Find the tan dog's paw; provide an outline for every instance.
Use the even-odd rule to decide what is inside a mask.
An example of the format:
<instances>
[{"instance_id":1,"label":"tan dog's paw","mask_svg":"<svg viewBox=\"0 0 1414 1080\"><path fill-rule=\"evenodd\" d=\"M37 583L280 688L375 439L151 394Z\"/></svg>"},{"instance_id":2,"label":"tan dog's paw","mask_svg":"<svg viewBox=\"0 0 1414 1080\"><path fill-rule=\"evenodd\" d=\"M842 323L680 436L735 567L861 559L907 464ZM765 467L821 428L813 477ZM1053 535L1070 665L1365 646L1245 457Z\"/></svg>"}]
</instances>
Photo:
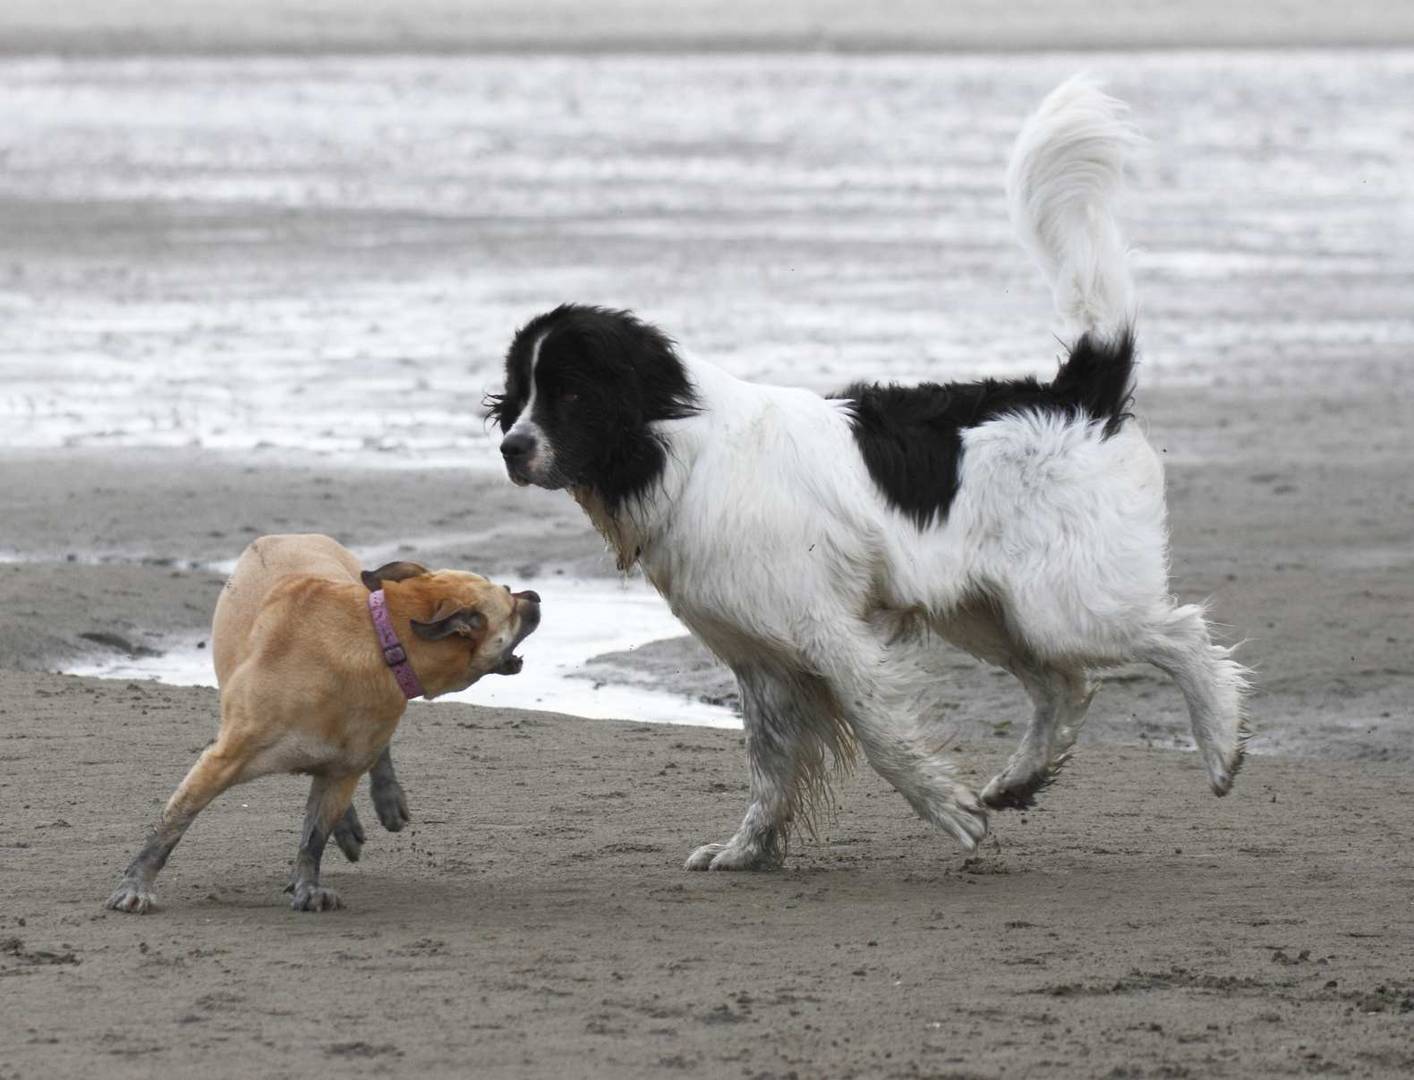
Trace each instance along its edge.
<instances>
[{"instance_id":1,"label":"tan dog's paw","mask_svg":"<svg viewBox=\"0 0 1414 1080\"><path fill-rule=\"evenodd\" d=\"M134 914L145 914L156 906L157 898L155 892L137 882L124 880L106 902L105 907L112 910Z\"/></svg>"},{"instance_id":2,"label":"tan dog's paw","mask_svg":"<svg viewBox=\"0 0 1414 1080\"><path fill-rule=\"evenodd\" d=\"M410 820L410 814L404 790L396 780L381 782L375 778L371 786L371 796L378 818L385 829L391 832L399 832Z\"/></svg>"},{"instance_id":3,"label":"tan dog's paw","mask_svg":"<svg viewBox=\"0 0 1414 1080\"><path fill-rule=\"evenodd\" d=\"M344 906L336 890L300 881L292 889L291 908L296 911L321 912L338 910Z\"/></svg>"},{"instance_id":4,"label":"tan dog's paw","mask_svg":"<svg viewBox=\"0 0 1414 1080\"><path fill-rule=\"evenodd\" d=\"M333 830L332 837L341 851L350 862L357 862L361 855L361 850L367 836L352 804Z\"/></svg>"}]
</instances>

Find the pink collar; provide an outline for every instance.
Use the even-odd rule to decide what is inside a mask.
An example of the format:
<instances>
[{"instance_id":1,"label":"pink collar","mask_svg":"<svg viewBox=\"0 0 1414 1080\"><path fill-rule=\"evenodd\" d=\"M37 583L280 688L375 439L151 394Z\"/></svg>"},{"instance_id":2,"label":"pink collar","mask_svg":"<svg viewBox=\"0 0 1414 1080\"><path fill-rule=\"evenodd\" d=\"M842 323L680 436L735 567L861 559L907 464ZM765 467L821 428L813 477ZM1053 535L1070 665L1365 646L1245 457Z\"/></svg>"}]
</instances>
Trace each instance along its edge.
<instances>
[{"instance_id":1,"label":"pink collar","mask_svg":"<svg viewBox=\"0 0 1414 1080\"><path fill-rule=\"evenodd\" d=\"M367 603L383 655L405 697L410 700L424 695L425 691L408 658L406 651L399 640L389 618L384 591L380 589L369 594Z\"/></svg>"}]
</instances>

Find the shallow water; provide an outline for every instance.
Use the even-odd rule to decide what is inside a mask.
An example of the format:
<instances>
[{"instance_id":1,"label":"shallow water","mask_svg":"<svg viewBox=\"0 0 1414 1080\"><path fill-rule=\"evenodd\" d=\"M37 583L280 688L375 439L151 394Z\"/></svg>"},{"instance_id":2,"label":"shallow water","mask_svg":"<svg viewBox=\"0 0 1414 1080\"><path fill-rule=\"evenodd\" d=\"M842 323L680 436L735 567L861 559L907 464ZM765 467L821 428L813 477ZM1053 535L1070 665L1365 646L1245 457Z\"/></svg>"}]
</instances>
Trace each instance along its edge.
<instances>
[{"instance_id":1,"label":"shallow water","mask_svg":"<svg viewBox=\"0 0 1414 1080\"><path fill-rule=\"evenodd\" d=\"M741 721L731 710L665 690L594 682L583 672L586 662L602 653L629 650L656 640L686 634L661 597L640 581L584 580L557 577L551 582L530 582L526 587L540 589L546 597L546 621L519 649L526 662L522 673L513 677L488 676L469 689L437 700L463 701L481 706L548 710L584 717L736 728ZM209 648L195 637L170 642L160 656L94 660L67 667L70 674L115 678L153 679L175 685L215 686Z\"/></svg>"},{"instance_id":2,"label":"shallow water","mask_svg":"<svg viewBox=\"0 0 1414 1080\"><path fill-rule=\"evenodd\" d=\"M490 461L480 407L512 330L536 311L568 298L633 307L671 330L686 347L749 376L830 389L861 375L909 380L1049 370L1056 351L1042 282L1012 241L1000 192L1004 158L1021 119L1053 84L1081 66L1107 77L1153 142L1136 169L1131 229L1142 307L1143 380L1249 383L1330 378L1332 368L1412 354L1414 51L996 55L992 56L747 55L41 59L0 60L0 217L9 256L0 262L0 446L259 446L318 452L342 461Z\"/></svg>"}]
</instances>

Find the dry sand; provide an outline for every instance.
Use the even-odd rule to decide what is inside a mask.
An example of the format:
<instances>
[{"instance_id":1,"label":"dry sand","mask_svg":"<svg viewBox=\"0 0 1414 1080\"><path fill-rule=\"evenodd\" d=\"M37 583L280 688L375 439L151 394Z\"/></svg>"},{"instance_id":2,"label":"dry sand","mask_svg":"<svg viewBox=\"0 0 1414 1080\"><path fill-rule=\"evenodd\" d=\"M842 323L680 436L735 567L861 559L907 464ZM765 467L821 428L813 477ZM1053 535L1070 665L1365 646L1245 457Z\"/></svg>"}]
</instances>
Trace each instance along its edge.
<instances>
[{"instance_id":1,"label":"dry sand","mask_svg":"<svg viewBox=\"0 0 1414 1080\"><path fill-rule=\"evenodd\" d=\"M301 1076L332 1070L344 1075L882 1077L1409 1075L1414 1014L1414 836L1408 766L1257 759L1228 800L1210 798L1194 756L1089 746L1035 812L998 816L994 839L970 859L923 825L870 773L843 788L843 811L818 840L798 840L782 873L689 875L678 867L689 847L729 832L744 800L740 735L438 705L414 706L397 745L416 820L403 834L373 833L357 866L330 850L327 876L349 907L324 917L291 913L279 890L296 843L304 784L291 777L235 789L201 816L159 882L163 907L145 918L102 911L100 904L169 788L214 729L214 692L48 675L0 674L3 911L0 915L0 1077ZM1002 764L1005 742L959 748L977 778Z\"/></svg>"}]
</instances>

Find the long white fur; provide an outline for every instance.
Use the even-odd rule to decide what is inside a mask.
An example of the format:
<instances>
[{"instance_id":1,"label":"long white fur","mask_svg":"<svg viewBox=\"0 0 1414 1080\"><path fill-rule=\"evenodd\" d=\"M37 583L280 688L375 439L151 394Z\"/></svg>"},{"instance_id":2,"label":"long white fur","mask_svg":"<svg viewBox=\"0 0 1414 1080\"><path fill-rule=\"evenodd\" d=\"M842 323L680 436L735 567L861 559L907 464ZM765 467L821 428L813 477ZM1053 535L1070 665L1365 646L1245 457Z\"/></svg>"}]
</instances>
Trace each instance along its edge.
<instances>
[{"instance_id":1,"label":"long white fur","mask_svg":"<svg viewBox=\"0 0 1414 1080\"><path fill-rule=\"evenodd\" d=\"M1088 331L1113 331L1134 319L1133 288L1123 236L1114 215L1114 205L1125 189L1125 161L1144 140L1127 118L1127 106L1102 92L1094 78L1084 74L1073 77L1053 91L1024 125L1014 145L1006 175L1006 191L1013 229L1051 282L1056 308L1073 336Z\"/></svg>"},{"instance_id":2,"label":"long white fur","mask_svg":"<svg viewBox=\"0 0 1414 1080\"><path fill-rule=\"evenodd\" d=\"M945 639L1015 673L1034 701L1034 717L1018 751L983 796L997 806L1026 800L1066 757L1093 694L1090 669L1140 658L1171 672L1188 700L1195 735L1215 793L1226 793L1241 757L1243 669L1211 641L1200 607L1178 606L1168 593L1164 481L1159 460L1133 421L1108 440L1087 420L1033 412L1004 416L965 431L959 490L945 521L921 530L885 500L870 477L851 432L847 404L803 390L748 383L702 361L686 362L702 407L698 415L660 425L669 460L661 484L608 519L586 507L629 562L634 554L677 615L741 677L751 773L751 805L731 839L694 850L689 868L736 869L774 865L782 857L790 824L823 788L830 759L846 760L855 748L926 818L972 848L987 831L982 801L958 777L929 723L938 688L919 658ZM1132 303L1122 238L1110 206L1135 137L1120 104L1080 78L1052 93L1022 130L1008 179L1019 234L1048 274L1060 313L1078 329L1113 329L1127 321Z\"/></svg>"}]
</instances>

